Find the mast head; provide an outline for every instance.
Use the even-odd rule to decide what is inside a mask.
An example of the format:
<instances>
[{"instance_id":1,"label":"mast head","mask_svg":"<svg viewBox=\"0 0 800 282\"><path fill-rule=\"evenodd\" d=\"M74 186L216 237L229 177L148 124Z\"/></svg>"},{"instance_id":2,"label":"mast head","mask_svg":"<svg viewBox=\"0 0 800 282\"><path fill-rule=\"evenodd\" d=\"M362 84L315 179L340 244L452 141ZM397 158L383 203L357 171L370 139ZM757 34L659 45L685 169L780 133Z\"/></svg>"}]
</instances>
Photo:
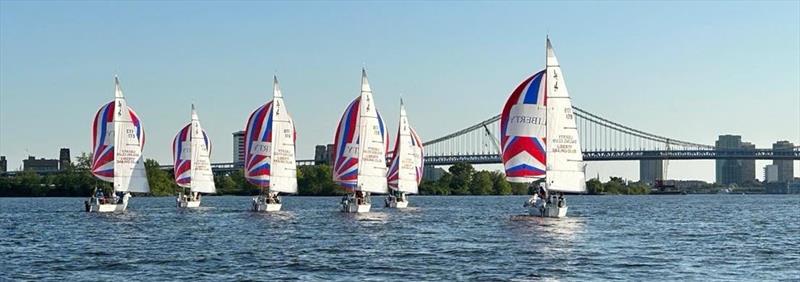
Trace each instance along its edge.
<instances>
[{"instance_id":1,"label":"mast head","mask_svg":"<svg viewBox=\"0 0 800 282\"><path fill-rule=\"evenodd\" d=\"M191 106L191 116L192 120L198 120L198 117L194 103L192 103Z\"/></svg>"},{"instance_id":2,"label":"mast head","mask_svg":"<svg viewBox=\"0 0 800 282\"><path fill-rule=\"evenodd\" d=\"M362 67L361 89L362 92L371 92L371 88L369 84L365 68Z\"/></svg>"},{"instance_id":3,"label":"mast head","mask_svg":"<svg viewBox=\"0 0 800 282\"><path fill-rule=\"evenodd\" d=\"M406 116L406 111L404 106L404 102L402 97L401 95L400 102L400 113L401 117Z\"/></svg>"},{"instance_id":4,"label":"mast head","mask_svg":"<svg viewBox=\"0 0 800 282\"><path fill-rule=\"evenodd\" d=\"M548 35L546 39L546 65L549 66L557 66L559 65L553 48L550 40Z\"/></svg>"},{"instance_id":5,"label":"mast head","mask_svg":"<svg viewBox=\"0 0 800 282\"><path fill-rule=\"evenodd\" d=\"M273 78L273 97L282 97L282 93L280 89L279 84L277 77L277 75L274 75Z\"/></svg>"},{"instance_id":6,"label":"mast head","mask_svg":"<svg viewBox=\"0 0 800 282\"><path fill-rule=\"evenodd\" d=\"M117 75L114 76L115 86L115 98L124 98L123 93L121 89L120 83Z\"/></svg>"}]
</instances>

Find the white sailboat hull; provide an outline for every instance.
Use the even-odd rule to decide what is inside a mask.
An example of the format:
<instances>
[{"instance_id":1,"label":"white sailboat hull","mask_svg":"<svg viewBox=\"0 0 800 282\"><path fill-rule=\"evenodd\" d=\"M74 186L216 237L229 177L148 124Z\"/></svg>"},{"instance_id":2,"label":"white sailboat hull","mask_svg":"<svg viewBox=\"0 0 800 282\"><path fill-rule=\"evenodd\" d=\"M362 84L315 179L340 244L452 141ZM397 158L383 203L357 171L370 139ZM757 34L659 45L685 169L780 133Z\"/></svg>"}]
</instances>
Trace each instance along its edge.
<instances>
[{"instance_id":1,"label":"white sailboat hull","mask_svg":"<svg viewBox=\"0 0 800 282\"><path fill-rule=\"evenodd\" d=\"M280 203L280 198L278 198L278 203L267 203L266 198L262 197L254 197L252 203L252 210L255 212L275 212L280 211L282 207L282 203Z\"/></svg>"},{"instance_id":2,"label":"white sailboat hull","mask_svg":"<svg viewBox=\"0 0 800 282\"><path fill-rule=\"evenodd\" d=\"M371 208L371 204L357 204L354 202L349 202L346 204L342 205L342 210L340 211L347 213L364 213L369 212Z\"/></svg>"},{"instance_id":3,"label":"white sailboat hull","mask_svg":"<svg viewBox=\"0 0 800 282\"><path fill-rule=\"evenodd\" d=\"M406 201L399 201L401 202L395 201L390 201L387 207L392 208L399 208L397 209L407 208L408 206L408 202Z\"/></svg>"},{"instance_id":4,"label":"white sailboat hull","mask_svg":"<svg viewBox=\"0 0 800 282\"><path fill-rule=\"evenodd\" d=\"M99 199L93 197L86 201L85 206L87 212L106 213L120 213L125 211L131 194L126 193L122 198L122 201L117 203L103 203L101 204Z\"/></svg>"},{"instance_id":5,"label":"white sailboat hull","mask_svg":"<svg viewBox=\"0 0 800 282\"><path fill-rule=\"evenodd\" d=\"M407 197L404 195L401 197L390 196L386 198L386 207L389 208L396 208L400 209L409 207L408 206L408 201Z\"/></svg>"},{"instance_id":6,"label":"white sailboat hull","mask_svg":"<svg viewBox=\"0 0 800 282\"><path fill-rule=\"evenodd\" d=\"M201 200L200 199L196 200L192 200L188 201L184 199L180 199L180 198L176 201L178 202L177 204L179 208L196 208L200 207Z\"/></svg>"},{"instance_id":7,"label":"white sailboat hull","mask_svg":"<svg viewBox=\"0 0 800 282\"><path fill-rule=\"evenodd\" d=\"M365 213L370 211L371 207L371 199L369 195L366 196L359 202L355 195L356 194L349 194L341 203L340 208L341 212L350 213Z\"/></svg>"},{"instance_id":8,"label":"white sailboat hull","mask_svg":"<svg viewBox=\"0 0 800 282\"><path fill-rule=\"evenodd\" d=\"M568 208L568 206L558 207L555 205L549 205L545 207L529 207L529 214L533 216L543 217L556 218L561 218L566 216Z\"/></svg>"}]
</instances>

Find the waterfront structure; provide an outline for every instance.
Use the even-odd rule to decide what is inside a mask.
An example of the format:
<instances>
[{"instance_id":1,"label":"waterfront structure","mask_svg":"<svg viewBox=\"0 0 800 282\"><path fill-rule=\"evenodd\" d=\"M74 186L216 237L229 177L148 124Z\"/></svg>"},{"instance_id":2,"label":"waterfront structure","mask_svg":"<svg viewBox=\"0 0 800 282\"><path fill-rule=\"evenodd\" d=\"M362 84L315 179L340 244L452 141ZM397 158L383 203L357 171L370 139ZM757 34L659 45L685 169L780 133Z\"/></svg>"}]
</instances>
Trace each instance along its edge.
<instances>
[{"instance_id":1,"label":"waterfront structure","mask_svg":"<svg viewBox=\"0 0 800 282\"><path fill-rule=\"evenodd\" d=\"M334 144L329 144L325 145L319 145L315 146L315 154L314 161L315 165L326 164L331 164L331 160L333 159L334 151Z\"/></svg>"},{"instance_id":2,"label":"waterfront structure","mask_svg":"<svg viewBox=\"0 0 800 282\"><path fill-rule=\"evenodd\" d=\"M656 181L660 180L664 180L664 176L665 160L639 160L640 166L639 174L640 176L640 181L649 185L655 185Z\"/></svg>"},{"instance_id":3,"label":"waterfront structure","mask_svg":"<svg viewBox=\"0 0 800 282\"><path fill-rule=\"evenodd\" d=\"M773 160L773 165L777 165L777 175L778 181L783 182L789 182L793 180L794 176L794 166L792 160ZM790 152L793 150L794 144L788 141L779 141L774 143L772 147L774 151L786 151Z\"/></svg>"},{"instance_id":4,"label":"waterfront structure","mask_svg":"<svg viewBox=\"0 0 800 282\"><path fill-rule=\"evenodd\" d=\"M751 183L755 181L755 159L716 159L716 182L723 185ZM718 139L715 143L715 150L755 150L754 144L747 142L742 142L741 136L737 135L720 135Z\"/></svg>"},{"instance_id":5,"label":"waterfront structure","mask_svg":"<svg viewBox=\"0 0 800 282\"><path fill-rule=\"evenodd\" d=\"M423 169L423 180L432 181L436 181L438 180L448 172L440 167L436 167L432 165L425 165Z\"/></svg>"},{"instance_id":6,"label":"waterfront structure","mask_svg":"<svg viewBox=\"0 0 800 282\"><path fill-rule=\"evenodd\" d=\"M778 165L773 164L771 165L766 165L764 168L764 183L774 183L779 181L778 172Z\"/></svg>"},{"instance_id":7,"label":"waterfront structure","mask_svg":"<svg viewBox=\"0 0 800 282\"><path fill-rule=\"evenodd\" d=\"M59 171L59 160L55 159L47 159L43 158L37 159L33 156L28 156L28 158L23 161L23 171L30 171L38 173L45 172L52 172Z\"/></svg>"},{"instance_id":8,"label":"waterfront structure","mask_svg":"<svg viewBox=\"0 0 800 282\"><path fill-rule=\"evenodd\" d=\"M59 155L59 159L60 165L59 170L65 170L70 166L72 165L71 160L70 153L70 149L68 148L61 148L60 151Z\"/></svg>"},{"instance_id":9,"label":"waterfront structure","mask_svg":"<svg viewBox=\"0 0 800 282\"><path fill-rule=\"evenodd\" d=\"M245 150L244 140L245 136L245 131L238 131L232 133L233 137L233 157L232 159L235 166L239 167L243 167L244 162Z\"/></svg>"},{"instance_id":10,"label":"waterfront structure","mask_svg":"<svg viewBox=\"0 0 800 282\"><path fill-rule=\"evenodd\" d=\"M7 171L7 161L5 156L0 156L0 173L3 173Z\"/></svg>"}]
</instances>

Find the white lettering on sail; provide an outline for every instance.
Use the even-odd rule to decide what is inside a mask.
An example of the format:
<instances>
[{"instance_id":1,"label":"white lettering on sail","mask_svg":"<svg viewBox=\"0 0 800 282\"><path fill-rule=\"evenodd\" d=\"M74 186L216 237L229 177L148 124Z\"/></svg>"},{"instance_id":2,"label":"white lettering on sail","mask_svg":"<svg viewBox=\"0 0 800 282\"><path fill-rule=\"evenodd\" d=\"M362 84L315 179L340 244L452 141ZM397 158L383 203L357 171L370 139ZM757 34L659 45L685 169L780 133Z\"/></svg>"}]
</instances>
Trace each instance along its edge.
<instances>
[{"instance_id":1,"label":"white lettering on sail","mask_svg":"<svg viewBox=\"0 0 800 282\"><path fill-rule=\"evenodd\" d=\"M509 114L508 123L508 128L505 135L510 136L540 137L544 135L546 122L546 112L544 108L540 108L536 105L522 104L512 106Z\"/></svg>"},{"instance_id":2,"label":"white lettering on sail","mask_svg":"<svg viewBox=\"0 0 800 282\"><path fill-rule=\"evenodd\" d=\"M551 152L564 153L577 153L576 147L577 145L577 140L571 135L559 135L555 138L550 138L548 141L550 148Z\"/></svg>"},{"instance_id":3,"label":"white lettering on sail","mask_svg":"<svg viewBox=\"0 0 800 282\"><path fill-rule=\"evenodd\" d=\"M106 130L104 140L104 145L114 146L114 132L113 127L114 129L114 123L112 122L107 122L106 125Z\"/></svg>"},{"instance_id":4,"label":"white lettering on sail","mask_svg":"<svg viewBox=\"0 0 800 282\"><path fill-rule=\"evenodd\" d=\"M250 154L254 155L269 156L271 153L271 142L255 141L253 141L253 142L250 149Z\"/></svg>"},{"instance_id":5,"label":"white lettering on sail","mask_svg":"<svg viewBox=\"0 0 800 282\"><path fill-rule=\"evenodd\" d=\"M187 141L183 141L182 143L181 141L181 152L179 152L179 159L182 160L187 160L191 159L191 142Z\"/></svg>"},{"instance_id":6,"label":"white lettering on sail","mask_svg":"<svg viewBox=\"0 0 800 282\"><path fill-rule=\"evenodd\" d=\"M348 158L354 158L358 159L359 157L359 146L356 142L356 144L352 143L347 143L345 146L344 152L343 152L342 156Z\"/></svg>"}]
</instances>

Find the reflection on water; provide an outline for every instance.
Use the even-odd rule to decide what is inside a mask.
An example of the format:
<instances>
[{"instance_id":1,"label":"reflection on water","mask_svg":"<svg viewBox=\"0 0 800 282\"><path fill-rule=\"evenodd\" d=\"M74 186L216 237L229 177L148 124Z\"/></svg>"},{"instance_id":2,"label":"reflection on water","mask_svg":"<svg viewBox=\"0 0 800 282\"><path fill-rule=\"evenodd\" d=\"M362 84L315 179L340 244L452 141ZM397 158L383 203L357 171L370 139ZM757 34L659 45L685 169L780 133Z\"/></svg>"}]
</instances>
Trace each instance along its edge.
<instances>
[{"instance_id":1,"label":"reflection on water","mask_svg":"<svg viewBox=\"0 0 800 282\"><path fill-rule=\"evenodd\" d=\"M382 199L376 198L371 213L345 214L338 212L338 197L284 197L283 211L276 213L250 212L250 197L205 197L201 209L177 210L173 198L134 198L126 214L90 214L83 212L83 198L0 198L0 280L111 280L120 278L162 280L300 280L309 281L397 280L416 281L440 280L509 281L614 280L759 280L798 279L800 272L796 266L800 258L800 221L796 220L800 196L757 195L742 197L724 195L690 196L593 196L571 197L568 217L559 219L522 216L526 211L521 205L527 197L411 197L410 208L402 210L382 208Z\"/></svg>"}]
</instances>

